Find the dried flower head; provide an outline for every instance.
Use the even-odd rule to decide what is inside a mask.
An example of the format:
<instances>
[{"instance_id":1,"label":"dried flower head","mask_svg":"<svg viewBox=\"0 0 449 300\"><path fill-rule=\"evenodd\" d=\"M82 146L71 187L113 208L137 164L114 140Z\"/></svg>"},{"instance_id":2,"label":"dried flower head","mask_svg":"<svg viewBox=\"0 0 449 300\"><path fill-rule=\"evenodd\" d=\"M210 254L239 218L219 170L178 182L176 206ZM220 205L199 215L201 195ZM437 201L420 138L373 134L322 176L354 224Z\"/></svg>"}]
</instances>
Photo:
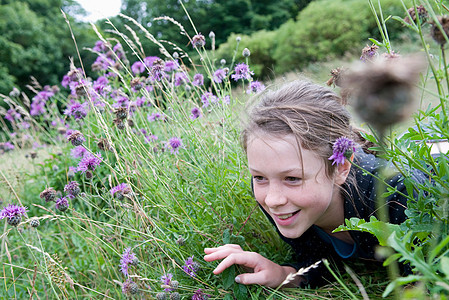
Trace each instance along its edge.
<instances>
[{"instance_id":1,"label":"dried flower head","mask_svg":"<svg viewBox=\"0 0 449 300\"><path fill-rule=\"evenodd\" d=\"M40 198L45 200L45 202L47 202L54 201L56 197L56 190L54 188L51 187L44 189L45 190L40 193Z\"/></svg>"},{"instance_id":2,"label":"dried flower head","mask_svg":"<svg viewBox=\"0 0 449 300\"><path fill-rule=\"evenodd\" d=\"M30 221L30 226L34 228L38 227L40 224L40 222L38 218L32 218Z\"/></svg>"},{"instance_id":3,"label":"dried flower head","mask_svg":"<svg viewBox=\"0 0 449 300\"><path fill-rule=\"evenodd\" d=\"M75 181L70 181L69 183L65 185L64 189L64 193L65 192L74 197L76 197L81 191L79 187L79 183Z\"/></svg>"},{"instance_id":4,"label":"dried flower head","mask_svg":"<svg viewBox=\"0 0 449 300\"><path fill-rule=\"evenodd\" d=\"M432 37L436 42L442 46L446 43L446 38L449 34L449 16L445 15L441 16L437 17L438 24L437 22L433 21L431 22L432 26L430 33ZM441 31L440 27L439 29L438 22L442 29Z\"/></svg>"},{"instance_id":5,"label":"dried flower head","mask_svg":"<svg viewBox=\"0 0 449 300\"><path fill-rule=\"evenodd\" d=\"M415 11L415 7L412 7L407 10L408 13L404 20L406 23L411 24L416 22L416 12L418 15L418 17L421 23L422 24L423 24L427 21L428 17L428 13L424 6L422 5L418 5L420 6L416 6L416 10ZM411 17L411 21L409 17L409 15Z\"/></svg>"},{"instance_id":6,"label":"dried flower head","mask_svg":"<svg viewBox=\"0 0 449 300\"><path fill-rule=\"evenodd\" d=\"M105 151L112 151L112 148L107 139L103 138L101 138L101 139L97 141L97 145L100 150Z\"/></svg>"},{"instance_id":7,"label":"dried flower head","mask_svg":"<svg viewBox=\"0 0 449 300\"><path fill-rule=\"evenodd\" d=\"M86 141L85 137L83 135L80 131L76 130L74 131L73 131L67 136L67 140L71 142L73 146L79 146L85 141Z\"/></svg>"},{"instance_id":8,"label":"dried flower head","mask_svg":"<svg viewBox=\"0 0 449 300\"><path fill-rule=\"evenodd\" d=\"M178 292L174 292L170 294L170 300L179 300L180 298L180 294Z\"/></svg>"},{"instance_id":9,"label":"dried flower head","mask_svg":"<svg viewBox=\"0 0 449 300\"><path fill-rule=\"evenodd\" d=\"M137 283L136 283L130 279L127 279L122 285L122 293L128 296L137 294L139 291L139 289Z\"/></svg>"},{"instance_id":10,"label":"dried flower head","mask_svg":"<svg viewBox=\"0 0 449 300\"><path fill-rule=\"evenodd\" d=\"M121 119L117 118L113 120L114 125L120 130L123 130L125 127L125 122Z\"/></svg>"},{"instance_id":11,"label":"dried flower head","mask_svg":"<svg viewBox=\"0 0 449 300\"><path fill-rule=\"evenodd\" d=\"M332 69L330 72L331 78L325 83L329 86L334 85L340 87L341 87L341 81L340 83L341 77L342 73L343 75L344 69L343 67L337 67L336 69Z\"/></svg>"},{"instance_id":12,"label":"dried flower head","mask_svg":"<svg viewBox=\"0 0 449 300\"><path fill-rule=\"evenodd\" d=\"M114 112L116 116L116 118L121 120L126 119L128 115L128 111L127 107L121 107L117 108Z\"/></svg>"},{"instance_id":13,"label":"dried flower head","mask_svg":"<svg viewBox=\"0 0 449 300\"><path fill-rule=\"evenodd\" d=\"M205 38L200 32L199 34L195 35L192 39L192 44L194 48L200 48L204 47L206 43Z\"/></svg>"},{"instance_id":14,"label":"dried flower head","mask_svg":"<svg viewBox=\"0 0 449 300\"><path fill-rule=\"evenodd\" d=\"M342 83L343 87L351 90L351 96L354 100L354 109L362 119L370 124L378 130L382 131L387 127L403 120L413 112L413 105L416 95L415 88L420 72L424 69L425 64L421 57L413 56L414 57L401 58L390 60L378 60L369 63L359 64L344 74Z\"/></svg>"},{"instance_id":15,"label":"dried flower head","mask_svg":"<svg viewBox=\"0 0 449 300\"><path fill-rule=\"evenodd\" d=\"M360 59L360 60L364 62L371 61L378 55L377 51L379 48L377 45L373 44L371 46L367 45L362 49L362 53Z\"/></svg>"},{"instance_id":16,"label":"dried flower head","mask_svg":"<svg viewBox=\"0 0 449 300\"><path fill-rule=\"evenodd\" d=\"M355 147L356 145L354 141L346 137L339 137L335 142L333 146L333 153L331 157L329 157L329 160L333 160L333 161L332 165L337 164L338 167L338 165L342 165L345 163L345 159L349 159L355 151Z\"/></svg>"},{"instance_id":17,"label":"dried flower head","mask_svg":"<svg viewBox=\"0 0 449 300\"><path fill-rule=\"evenodd\" d=\"M21 221L22 220L22 216L26 213L27 209L26 207L10 204L9 205L3 208L0 212L0 219L6 218L7 219L7 223L12 226L17 226Z\"/></svg>"}]
</instances>

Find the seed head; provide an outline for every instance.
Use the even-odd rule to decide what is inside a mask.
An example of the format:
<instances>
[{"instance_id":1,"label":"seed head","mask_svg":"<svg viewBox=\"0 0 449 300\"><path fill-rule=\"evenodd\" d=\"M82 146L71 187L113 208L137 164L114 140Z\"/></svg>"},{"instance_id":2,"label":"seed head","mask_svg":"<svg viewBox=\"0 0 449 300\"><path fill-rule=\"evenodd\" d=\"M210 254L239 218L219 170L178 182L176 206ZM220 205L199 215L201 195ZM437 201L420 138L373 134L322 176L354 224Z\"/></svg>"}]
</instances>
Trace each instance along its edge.
<instances>
[{"instance_id":1,"label":"seed head","mask_svg":"<svg viewBox=\"0 0 449 300\"><path fill-rule=\"evenodd\" d=\"M220 62L220 63L223 67L226 63L226 60L225 59L221 59Z\"/></svg>"},{"instance_id":2,"label":"seed head","mask_svg":"<svg viewBox=\"0 0 449 300\"><path fill-rule=\"evenodd\" d=\"M105 151L111 151L112 149L112 148L107 139L103 138L102 137L99 141L98 139L97 145L100 150Z\"/></svg>"},{"instance_id":3,"label":"seed head","mask_svg":"<svg viewBox=\"0 0 449 300\"><path fill-rule=\"evenodd\" d=\"M130 279L128 279L123 283L122 288L122 293L129 296L130 295L134 295L138 293L139 291L138 285Z\"/></svg>"},{"instance_id":4,"label":"seed head","mask_svg":"<svg viewBox=\"0 0 449 300\"><path fill-rule=\"evenodd\" d=\"M40 224L40 222L38 218L33 218L30 222L31 227L34 227L35 228L39 226Z\"/></svg>"},{"instance_id":5,"label":"seed head","mask_svg":"<svg viewBox=\"0 0 449 300\"><path fill-rule=\"evenodd\" d=\"M128 114L128 109L125 107L120 107L116 109L114 113L115 113L117 119L122 120L127 118Z\"/></svg>"},{"instance_id":6,"label":"seed head","mask_svg":"<svg viewBox=\"0 0 449 300\"><path fill-rule=\"evenodd\" d=\"M170 294L170 300L179 300L180 298L180 294L178 292L174 292Z\"/></svg>"},{"instance_id":7,"label":"seed head","mask_svg":"<svg viewBox=\"0 0 449 300\"><path fill-rule=\"evenodd\" d=\"M377 45L373 44L370 46L366 45L362 50L362 54L360 58L360 60L364 62L371 61L378 55L377 51L379 47Z\"/></svg>"},{"instance_id":8,"label":"seed head","mask_svg":"<svg viewBox=\"0 0 449 300\"><path fill-rule=\"evenodd\" d=\"M416 7L416 11L415 12L415 7L412 7L408 9L408 13L404 20L406 23L411 24L416 22L416 12L417 12L422 26L427 20L428 18L428 13L424 6L422 5L420 5ZM410 21L409 15L410 15L411 19Z\"/></svg>"},{"instance_id":9,"label":"seed head","mask_svg":"<svg viewBox=\"0 0 449 300\"><path fill-rule=\"evenodd\" d=\"M72 132L67 136L67 140L71 142L73 146L78 146L82 145L83 142L87 140L85 138L83 135L80 131L76 130Z\"/></svg>"},{"instance_id":10,"label":"seed head","mask_svg":"<svg viewBox=\"0 0 449 300\"><path fill-rule=\"evenodd\" d=\"M449 16L445 15L441 16L438 16L437 19L438 23L434 21L431 22L431 26L432 25L430 34L435 41L442 46L446 43L446 37L444 37L449 35ZM441 31L437 24L439 23L442 28L443 31Z\"/></svg>"},{"instance_id":11,"label":"seed head","mask_svg":"<svg viewBox=\"0 0 449 300\"><path fill-rule=\"evenodd\" d=\"M194 48L200 48L204 47L206 43L205 41L205 37L200 33L196 35L192 38L192 44Z\"/></svg>"},{"instance_id":12,"label":"seed head","mask_svg":"<svg viewBox=\"0 0 449 300\"><path fill-rule=\"evenodd\" d=\"M369 63L360 64L344 74L342 82L343 87L351 90L351 97L354 101L354 108L361 118L380 131L382 131L387 127L403 120L414 110L413 103L416 95L415 88L420 72L424 69L425 65L424 61L419 57L413 57L401 58L390 60L379 60Z\"/></svg>"},{"instance_id":13,"label":"seed head","mask_svg":"<svg viewBox=\"0 0 449 300\"><path fill-rule=\"evenodd\" d=\"M167 298L167 294L164 292L160 292L156 294L156 299L159 300L166 300Z\"/></svg>"},{"instance_id":14,"label":"seed head","mask_svg":"<svg viewBox=\"0 0 449 300\"><path fill-rule=\"evenodd\" d=\"M185 239L183 237L179 237L176 241L176 243L180 246L186 245L185 244Z\"/></svg>"},{"instance_id":15,"label":"seed head","mask_svg":"<svg viewBox=\"0 0 449 300\"><path fill-rule=\"evenodd\" d=\"M64 188L64 192L65 192L74 197L76 197L81 191L79 187L79 183L75 181L70 181Z\"/></svg>"},{"instance_id":16,"label":"seed head","mask_svg":"<svg viewBox=\"0 0 449 300\"><path fill-rule=\"evenodd\" d=\"M68 203L67 197L61 197L56 200L56 209L57 209L62 212L66 211L67 210L69 206L69 201Z\"/></svg>"},{"instance_id":17,"label":"seed head","mask_svg":"<svg viewBox=\"0 0 449 300\"><path fill-rule=\"evenodd\" d=\"M113 120L113 122L119 130L123 130L125 128L125 124L122 119L117 118Z\"/></svg>"},{"instance_id":18,"label":"seed head","mask_svg":"<svg viewBox=\"0 0 449 300\"><path fill-rule=\"evenodd\" d=\"M250 50L248 48L244 48L242 52L243 57L249 57L251 53L250 54Z\"/></svg>"},{"instance_id":19,"label":"seed head","mask_svg":"<svg viewBox=\"0 0 449 300\"><path fill-rule=\"evenodd\" d=\"M177 280L173 280L169 282L171 283L169 284L172 289L174 290L178 289L179 285L179 282Z\"/></svg>"},{"instance_id":20,"label":"seed head","mask_svg":"<svg viewBox=\"0 0 449 300\"><path fill-rule=\"evenodd\" d=\"M56 190L54 188L50 187L48 188L47 188L43 191L40 194L40 198L45 200L45 202L47 202L54 201L56 197Z\"/></svg>"}]
</instances>

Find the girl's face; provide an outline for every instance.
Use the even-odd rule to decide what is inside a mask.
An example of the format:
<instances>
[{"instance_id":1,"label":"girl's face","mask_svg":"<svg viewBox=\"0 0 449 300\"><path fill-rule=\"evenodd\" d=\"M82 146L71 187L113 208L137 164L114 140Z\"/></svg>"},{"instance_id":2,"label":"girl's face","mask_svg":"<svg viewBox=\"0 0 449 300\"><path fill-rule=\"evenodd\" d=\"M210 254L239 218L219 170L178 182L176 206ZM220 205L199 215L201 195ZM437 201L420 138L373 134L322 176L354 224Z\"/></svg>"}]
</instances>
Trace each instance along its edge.
<instances>
[{"instance_id":1,"label":"girl's face","mask_svg":"<svg viewBox=\"0 0 449 300\"><path fill-rule=\"evenodd\" d=\"M255 198L274 220L280 232L287 238L295 238L299 237L314 224L330 232L343 222L344 211L343 200L339 187L345 180L347 175L337 173L331 179L326 174L324 161L311 150L300 150L294 135L289 135L279 138L268 135L253 138L247 145L247 153L250 173L253 177Z\"/></svg>"}]
</instances>

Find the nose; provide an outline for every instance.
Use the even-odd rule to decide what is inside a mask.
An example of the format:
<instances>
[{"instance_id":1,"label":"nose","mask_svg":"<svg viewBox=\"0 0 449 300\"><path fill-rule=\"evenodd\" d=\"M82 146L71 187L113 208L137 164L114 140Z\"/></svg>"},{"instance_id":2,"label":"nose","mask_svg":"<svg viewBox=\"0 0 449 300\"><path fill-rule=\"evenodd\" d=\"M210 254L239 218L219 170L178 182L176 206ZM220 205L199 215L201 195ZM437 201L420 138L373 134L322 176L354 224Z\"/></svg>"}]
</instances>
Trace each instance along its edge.
<instances>
[{"instance_id":1,"label":"nose","mask_svg":"<svg viewBox=\"0 0 449 300\"><path fill-rule=\"evenodd\" d=\"M281 186L277 183L270 183L267 193L265 197L265 205L271 208L273 208L281 206L286 204L287 202L287 198L284 194Z\"/></svg>"}]
</instances>

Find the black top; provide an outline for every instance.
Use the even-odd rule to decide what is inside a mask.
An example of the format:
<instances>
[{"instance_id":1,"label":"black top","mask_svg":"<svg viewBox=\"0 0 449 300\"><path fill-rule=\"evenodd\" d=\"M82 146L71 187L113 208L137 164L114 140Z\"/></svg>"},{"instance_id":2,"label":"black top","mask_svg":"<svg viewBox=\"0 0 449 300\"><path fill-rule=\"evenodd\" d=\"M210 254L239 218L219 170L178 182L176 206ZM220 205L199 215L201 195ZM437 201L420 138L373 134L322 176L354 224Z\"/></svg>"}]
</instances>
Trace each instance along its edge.
<instances>
[{"instance_id":1,"label":"black top","mask_svg":"<svg viewBox=\"0 0 449 300\"><path fill-rule=\"evenodd\" d=\"M295 262L289 265L297 269L307 267L324 258L337 262L356 258L361 259L375 260L374 255L375 247L379 244L377 238L368 232L352 231L348 231L355 243L352 249L343 247L343 250L351 250L345 252L349 255L342 255L335 243L331 243L331 239L337 239L328 235L321 229L314 225L300 237L293 239L284 237L276 227L276 229L281 238L293 248L295 255ZM357 182L357 189L352 185L346 184L343 186L344 190L344 215L346 220L355 217L368 221L372 215L376 216L376 205L375 178L353 165L352 168L357 168L355 174L355 178ZM404 197L396 193L386 198L389 208L389 217L390 223L399 224L406 220L406 216L404 212L408 200ZM381 166L385 165L385 161L370 154L364 153L361 149L356 152L354 163L370 173L377 176ZM308 286L318 286L327 283L332 277L325 266L321 263L317 268L311 270L305 275L306 281L303 285ZM398 174L385 181L390 185L406 195L407 193L401 174ZM415 172L414 177L419 182L426 179L423 174ZM272 224L276 226L274 221L262 207L261 208Z\"/></svg>"}]
</instances>

